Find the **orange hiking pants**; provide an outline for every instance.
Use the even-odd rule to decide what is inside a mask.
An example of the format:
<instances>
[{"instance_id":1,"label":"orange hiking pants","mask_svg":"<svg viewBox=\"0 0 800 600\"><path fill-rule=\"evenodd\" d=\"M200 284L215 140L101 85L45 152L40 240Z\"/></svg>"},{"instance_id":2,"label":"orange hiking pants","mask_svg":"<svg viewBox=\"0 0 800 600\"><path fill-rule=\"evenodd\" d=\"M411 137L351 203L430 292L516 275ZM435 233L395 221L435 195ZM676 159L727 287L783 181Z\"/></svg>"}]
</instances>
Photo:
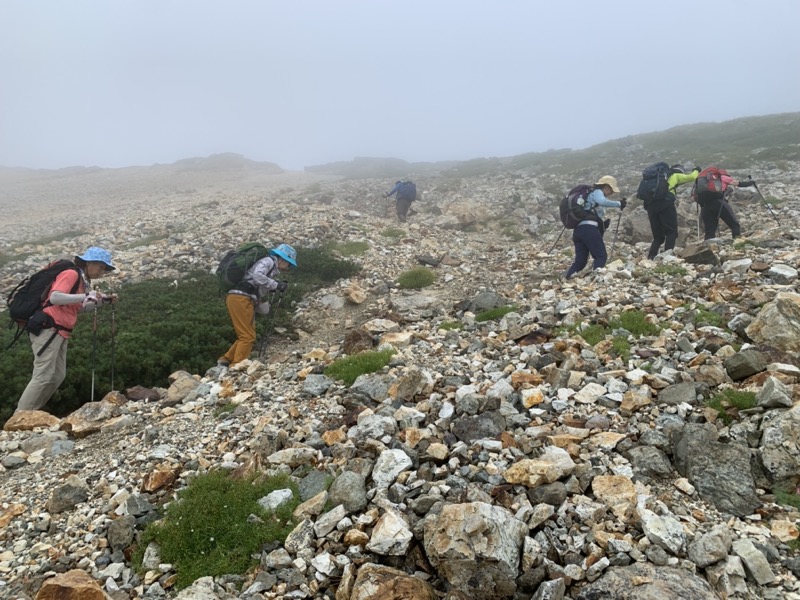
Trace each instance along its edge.
<instances>
[{"instance_id":1,"label":"orange hiking pants","mask_svg":"<svg viewBox=\"0 0 800 600\"><path fill-rule=\"evenodd\" d=\"M248 296L237 294L227 294L226 299L226 306L237 337L237 339L229 349L219 360L228 362L232 365L248 358L256 341L255 314L255 307L252 299Z\"/></svg>"}]
</instances>

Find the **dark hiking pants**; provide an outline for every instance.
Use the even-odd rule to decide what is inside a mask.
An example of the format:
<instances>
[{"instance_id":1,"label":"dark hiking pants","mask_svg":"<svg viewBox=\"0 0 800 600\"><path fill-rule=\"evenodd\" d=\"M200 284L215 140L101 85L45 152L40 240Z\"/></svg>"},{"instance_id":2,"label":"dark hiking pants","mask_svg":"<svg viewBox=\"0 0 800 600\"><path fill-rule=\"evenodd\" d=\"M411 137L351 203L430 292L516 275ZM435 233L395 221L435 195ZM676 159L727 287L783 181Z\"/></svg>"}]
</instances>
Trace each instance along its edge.
<instances>
[{"instance_id":1,"label":"dark hiking pants","mask_svg":"<svg viewBox=\"0 0 800 600\"><path fill-rule=\"evenodd\" d=\"M407 218L408 212L413 200L409 199L398 198L396 201L396 210L398 218L401 222L405 222Z\"/></svg>"},{"instance_id":2,"label":"dark hiking pants","mask_svg":"<svg viewBox=\"0 0 800 600\"><path fill-rule=\"evenodd\" d=\"M664 251L674 249L678 234L678 225L677 212L674 200L667 199L653 204L647 208L648 217L653 237L653 241L648 253L648 258L653 259L657 255L662 244L664 244Z\"/></svg>"},{"instance_id":3,"label":"dark hiking pants","mask_svg":"<svg viewBox=\"0 0 800 600\"><path fill-rule=\"evenodd\" d=\"M607 254L600 227L589 224L583 224L576 227L573 232L573 239L575 250L575 258L573 263L568 270L566 274L567 278L580 271L587 265L589 254L594 258L592 269L597 269L605 266L607 259Z\"/></svg>"},{"instance_id":4,"label":"dark hiking pants","mask_svg":"<svg viewBox=\"0 0 800 600\"><path fill-rule=\"evenodd\" d=\"M730 203L726 200L706 200L703 204L701 210L701 216L704 228L704 239L707 240L717 237L718 226L720 218L730 228L733 238L739 237L741 232L740 224L736 218Z\"/></svg>"}]
</instances>

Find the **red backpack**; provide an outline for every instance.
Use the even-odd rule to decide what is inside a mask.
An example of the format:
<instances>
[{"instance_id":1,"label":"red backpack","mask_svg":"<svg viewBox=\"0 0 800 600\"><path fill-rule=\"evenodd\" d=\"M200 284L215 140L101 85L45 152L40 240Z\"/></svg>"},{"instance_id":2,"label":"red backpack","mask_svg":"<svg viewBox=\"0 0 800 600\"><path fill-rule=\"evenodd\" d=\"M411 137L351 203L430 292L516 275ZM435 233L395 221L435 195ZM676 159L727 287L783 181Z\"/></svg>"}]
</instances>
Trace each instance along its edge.
<instances>
[{"instance_id":1,"label":"red backpack","mask_svg":"<svg viewBox=\"0 0 800 600\"><path fill-rule=\"evenodd\" d=\"M722 180L722 175L729 176L727 171L713 166L709 166L700 172L695 182L692 194L695 201L701 205L707 201L722 200L728 185Z\"/></svg>"}]
</instances>

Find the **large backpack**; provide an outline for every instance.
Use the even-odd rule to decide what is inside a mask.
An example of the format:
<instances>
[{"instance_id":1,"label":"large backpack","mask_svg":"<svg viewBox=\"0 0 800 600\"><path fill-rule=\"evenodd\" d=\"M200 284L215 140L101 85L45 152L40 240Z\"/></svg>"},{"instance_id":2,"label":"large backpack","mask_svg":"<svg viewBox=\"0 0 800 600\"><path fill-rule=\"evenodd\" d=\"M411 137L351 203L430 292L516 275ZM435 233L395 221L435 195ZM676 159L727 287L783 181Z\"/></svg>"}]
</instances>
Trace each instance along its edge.
<instances>
[{"instance_id":1,"label":"large backpack","mask_svg":"<svg viewBox=\"0 0 800 600\"><path fill-rule=\"evenodd\" d=\"M639 184L637 191L636 196L643 201L646 210L653 202L666 199L668 191L668 181L670 166L665 162L659 162L645 168L642 172L642 179Z\"/></svg>"},{"instance_id":2,"label":"large backpack","mask_svg":"<svg viewBox=\"0 0 800 600\"><path fill-rule=\"evenodd\" d=\"M411 181L406 180L400 182L399 187L397 193L397 198L402 200L406 200L415 201L417 196L417 191L416 184Z\"/></svg>"},{"instance_id":3,"label":"large backpack","mask_svg":"<svg viewBox=\"0 0 800 600\"><path fill-rule=\"evenodd\" d=\"M253 266L256 262L264 258L269 255L269 250L263 244L256 242L251 242L240 245L236 250L231 250L223 257L218 266L216 272L221 290L226 292L232 290L242 282L249 268Z\"/></svg>"},{"instance_id":4,"label":"large backpack","mask_svg":"<svg viewBox=\"0 0 800 600\"><path fill-rule=\"evenodd\" d=\"M28 327L31 317L47 305L47 299L53 283L58 275L67 270L74 270L78 273L78 277L70 293L76 293L80 285L81 281L79 269L72 261L65 259L60 259L50 263L42 269L20 282L7 297L6 302L11 320L9 327L18 326L14 337L8 347L11 347Z\"/></svg>"},{"instance_id":5,"label":"large backpack","mask_svg":"<svg viewBox=\"0 0 800 600\"><path fill-rule=\"evenodd\" d=\"M720 169L714 166L709 166L699 173L693 188L692 195L696 202L701 205L708 201L720 200L724 198L725 191L728 185L722 181L722 175L728 176L728 172L724 169Z\"/></svg>"},{"instance_id":6,"label":"large backpack","mask_svg":"<svg viewBox=\"0 0 800 600\"><path fill-rule=\"evenodd\" d=\"M575 187L566 194L561 201L559 209L561 221L565 228L570 229L574 229L582 221L589 220L593 220L599 223L600 219L594 211L585 209L585 202L594 187L587 184L582 184Z\"/></svg>"}]
</instances>

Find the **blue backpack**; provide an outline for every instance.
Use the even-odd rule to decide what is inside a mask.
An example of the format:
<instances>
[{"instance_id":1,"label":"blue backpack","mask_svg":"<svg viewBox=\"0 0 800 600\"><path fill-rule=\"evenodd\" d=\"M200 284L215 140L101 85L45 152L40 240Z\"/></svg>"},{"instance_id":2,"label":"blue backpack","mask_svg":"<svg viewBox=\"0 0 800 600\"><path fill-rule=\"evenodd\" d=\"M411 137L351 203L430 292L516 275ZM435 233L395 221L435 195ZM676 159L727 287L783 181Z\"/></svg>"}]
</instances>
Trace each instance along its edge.
<instances>
[{"instance_id":1,"label":"blue backpack","mask_svg":"<svg viewBox=\"0 0 800 600\"><path fill-rule=\"evenodd\" d=\"M666 199L668 191L668 185L667 181L669 176L670 166L665 162L659 162L645 168L642 172L642 179L637 190L636 196L643 201L646 210L653 202Z\"/></svg>"},{"instance_id":2,"label":"blue backpack","mask_svg":"<svg viewBox=\"0 0 800 600\"><path fill-rule=\"evenodd\" d=\"M407 180L399 182L399 187L397 193L397 198L402 200L406 200L415 201L417 194L417 189L415 183Z\"/></svg>"}]
</instances>

